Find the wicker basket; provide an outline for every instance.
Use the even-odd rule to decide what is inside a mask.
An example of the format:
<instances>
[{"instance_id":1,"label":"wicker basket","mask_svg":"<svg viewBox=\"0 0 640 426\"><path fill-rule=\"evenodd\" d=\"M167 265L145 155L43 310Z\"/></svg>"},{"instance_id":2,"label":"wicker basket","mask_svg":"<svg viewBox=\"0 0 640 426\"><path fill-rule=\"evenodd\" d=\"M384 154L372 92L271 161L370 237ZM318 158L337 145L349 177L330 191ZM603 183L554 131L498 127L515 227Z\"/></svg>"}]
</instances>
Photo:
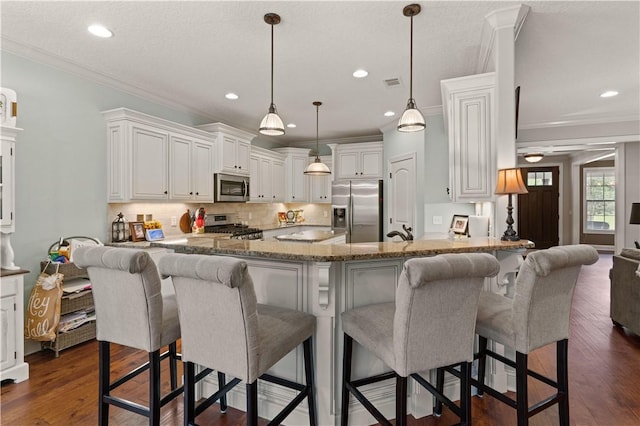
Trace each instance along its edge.
<instances>
[{"instance_id":1,"label":"wicker basket","mask_svg":"<svg viewBox=\"0 0 640 426\"><path fill-rule=\"evenodd\" d=\"M95 338L96 334L96 324L94 320L77 328L64 333L58 333L55 341L51 342L42 342L41 347L55 351L55 356L58 357L60 351L78 344Z\"/></svg>"},{"instance_id":2,"label":"wicker basket","mask_svg":"<svg viewBox=\"0 0 640 426\"><path fill-rule=\"evenodd\" d=\"M62 296L61 307L61 315L81 310L86 309L93 306L93 294L91 290L86 290L81 292L69 295Z\"/></svg>"},{"instance_id":3,"label":"wicker basket","mask_svg":"<svg viewBox=\"0 0 640 426\"><path fill-rule=\"evenodd\" d=\"M87 269L76 266L74 263L55 263L44 261L43 260L40 264L41 271L45 271L46 267L46 273L51 274L55 273L56 270L64 275L64 279L68 279L80 277L88 277Z\"/></svg>"}]
</instances>

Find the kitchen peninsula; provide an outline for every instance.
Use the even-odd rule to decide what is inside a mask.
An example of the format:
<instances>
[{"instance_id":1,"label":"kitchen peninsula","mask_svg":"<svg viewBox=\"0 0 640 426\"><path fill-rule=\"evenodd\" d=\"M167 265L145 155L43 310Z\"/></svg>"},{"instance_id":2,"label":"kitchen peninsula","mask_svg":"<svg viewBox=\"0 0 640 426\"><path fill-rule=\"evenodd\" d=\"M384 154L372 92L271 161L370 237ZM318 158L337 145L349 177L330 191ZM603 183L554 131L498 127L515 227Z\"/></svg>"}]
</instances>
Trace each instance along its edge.
<instances>
[{"instance_id":1,"label":"kitchen peninsula","mask_svg":"<svg viewBox=\"0 0 640 426\"><path fill-rule=\"evenodd\" d=\"M180 253L233 256L246 260L252 277L259 302L305 311L316 315L315 355L318 413L319 425L339 425L342 346L342 333L340 313L358 306L393 301L396 287L404 261L410 258L449 253L487 252L495 255L501 262L501 273L498 278L485 282L485 289L497 291L502 278L513 272L518 265L518 255L534 245L528 240L509 242L493 238L466 238L324 245L292 242L218 239L199 236L150 243L154 247L160 247ZM261 415L269 419L282 408L291 397L289 391L267 383L261 383ZM364 393L376 401L376 406L389 418L394 418L395 400L395 384L388 381L364 387ZM274 374L299 382L304 382L302 349L297 348L274 367ZM354 378L368 376L386 371L384 363L357 347L354 351ZM410 390L409 412L418 418L432 413L431 394L413 386ZM359 404L353 403L349 416L352 424L371 424L376 422ZM298 408L288 419L288 424L306 424L308 417L303 408ZM218 389L215 375L210 375L200 390L206 396ZM244 409L244 394L240 391L229 395L229 405ZM457 394L457 381L445 381L445 393L452 395ZM505 371L492 371L496 383L506 383Z\"/></svg>"}]
</instances>

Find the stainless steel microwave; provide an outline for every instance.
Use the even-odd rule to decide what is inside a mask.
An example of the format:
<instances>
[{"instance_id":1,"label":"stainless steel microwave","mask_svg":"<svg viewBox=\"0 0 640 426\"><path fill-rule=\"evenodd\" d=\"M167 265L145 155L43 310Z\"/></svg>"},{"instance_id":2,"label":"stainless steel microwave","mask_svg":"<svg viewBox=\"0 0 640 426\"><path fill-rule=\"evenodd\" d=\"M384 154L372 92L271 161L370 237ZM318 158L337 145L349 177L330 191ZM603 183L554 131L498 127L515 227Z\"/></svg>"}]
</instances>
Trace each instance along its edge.
<instances>
[{"instance_id":1,"label":"stainless steel microwave","mask_svg":"<svg viewBox=\"0 0 640 426\"><path fill-rule=\"evenodd\" d=\"M249 200L249 187L250 181L249 177L244 177L218 173L214 175L214 202L245 202Z\"/></svg>"}]
</instances>

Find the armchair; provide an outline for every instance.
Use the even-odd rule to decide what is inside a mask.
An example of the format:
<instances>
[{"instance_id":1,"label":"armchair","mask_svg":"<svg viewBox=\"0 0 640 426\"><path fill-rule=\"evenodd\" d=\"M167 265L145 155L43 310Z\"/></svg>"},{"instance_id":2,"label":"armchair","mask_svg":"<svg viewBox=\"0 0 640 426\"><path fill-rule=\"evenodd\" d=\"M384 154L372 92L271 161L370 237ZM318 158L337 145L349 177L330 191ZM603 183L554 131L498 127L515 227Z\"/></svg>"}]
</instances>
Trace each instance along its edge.
<instances>
[{"instance_id":1,"label":"armchair","mask_svg":"<svg viewBox=\"0 0 640 426\"><path fill-rule=\"evenodd\" d=\"M634 333L640 335L640 249L627 248L622 250L620 254L613 256L613 266L610 272L611 286L610 316L615 326L627 328Z\"/></svg>"}]
</instances>

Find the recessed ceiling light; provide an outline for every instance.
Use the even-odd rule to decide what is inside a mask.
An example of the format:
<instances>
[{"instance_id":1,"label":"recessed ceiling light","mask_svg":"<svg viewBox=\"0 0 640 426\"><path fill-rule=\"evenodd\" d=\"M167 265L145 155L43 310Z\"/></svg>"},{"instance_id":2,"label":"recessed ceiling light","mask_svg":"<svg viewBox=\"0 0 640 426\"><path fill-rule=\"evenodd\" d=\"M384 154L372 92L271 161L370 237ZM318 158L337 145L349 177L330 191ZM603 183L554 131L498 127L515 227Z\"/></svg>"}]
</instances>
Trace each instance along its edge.
<instances>
[{"instance_id":1,"label":"recessed ceiling light","mask_svg":"<svg viewBox=\"0 0 640 426\"><path fill-rule=\"evenodd\" d=\"M88 27L88 31L92 34L98 37L105 38L109 38L113 36L113 34L110 30L103 26L98 24L95 24Z\"/></svg>"},{"instance_id":2,"label":"recessed ceiling light","mask_svg":"<svg viewBox=\"0 0 640 426\"><path fill-rule=\"evenodd\" d=\"M368 72L366 70L362 69L357 69L353 74L354 77L357 78L363 78L367 76L368 74Z\"/></svg>"},{"instance_id":3,"label":"recessed ceiling light","mask_svg":"<svg viewBox=\"0 0 640 426\"><path fill-rule=\"evenodd\" d=\"M385 118L386 117L390 117L395 115L395 112L391 111L388 111L384 113Z\"/></svg>"},{"instance_id":4,"label":"recessed ceiling light","mask_svg":"<svg viewBox=\"0 0 640 426\"><path fill-rule=\"evenodd\" d=\"M234 93L230 92L230 93L225 94L225 98L232 100L234 100L238 99L238 95Z\"/></svg>"},{"instance_id":5,"label":"recessed ceiling light","mask_svg":"<svg viewBox=\"0 0 640 426\"><path fill-rule=\"evenodd\" d=\"M290 128L295 128L297 127L296 124L292 123L287 124L287 127Z\"/></svg>"},{"instance_id":6,"label":"recessed ceiling light","mask_svg":"<svg viewBox=\"0 0 640 426\"><path fill-rule=\"evenodd\" d=\"M600 95L600 97L605 98L617 96L620 93L618 92L613 90L609 90L604 92Z\"/></svg>"}]
</instances>

